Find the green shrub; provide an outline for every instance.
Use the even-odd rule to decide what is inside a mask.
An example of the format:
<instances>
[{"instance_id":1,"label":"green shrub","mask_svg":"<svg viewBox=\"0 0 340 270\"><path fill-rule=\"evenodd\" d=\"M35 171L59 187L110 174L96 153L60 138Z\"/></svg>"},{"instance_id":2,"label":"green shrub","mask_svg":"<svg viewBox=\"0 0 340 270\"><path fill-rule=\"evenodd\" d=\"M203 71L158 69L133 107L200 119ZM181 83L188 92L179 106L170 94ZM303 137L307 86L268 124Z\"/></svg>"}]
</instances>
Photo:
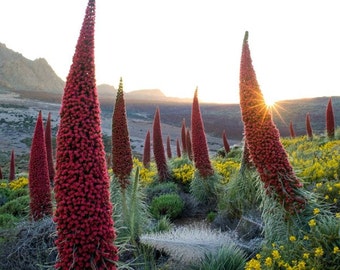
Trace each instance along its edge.
<instances>
[{"instance_id":1,"label":"green shrub","mask_svg":"<svg viewBox=\"0 0 340 270\"><path fill-rule=\"evenodd\" d=\"M157 233L158 232L166 232L171 230L172 226L172 224L170 220L167 216L162 216L156 223L153 229L153 232Z\"/></svg>"},{"instance_id":2,"label":"green shrub","mask_svg":"<svg viewBox=\"0 0 340 270\"><path fill-rule=\"evenodd\" d=\"M172 220L178 217L182 212L184 208L184 203L180 196L177 194L172 193L174 194L164 194L154 198L151 203L151 205L150 210L153 216L158 219L163 216L167 216L168 218Z\"/></svg>"},{"instance_id":3,"label":"green shrub","mask_svg":"<svg viewBox=\"0 0 340 270\"><path fill-rule=\"evenodd\" d=\"M241 249L234 245L229 245L227 246L223 246L219 248L217 252L212 252L206 253L204 257L199 262L192 265L190 269L205 270L239 270L244 269L246 262L246 255Z\"/></svg>"},{"instance_id":4,"label":"green shrub","mask_svg":"<svg viewBox=\"0 0 340 270\"><path fill-rule=\"evenodd\" d=\"M148 201L150 201L151 202L153 198L158 197L165 194L177 193L179 192L179 188L177 184L173 182L166 182L164 183L159 183L152 185L149 186L146 190L146 194Z\"/></svg>"},{"instance_id":5,"label":"green shrub","mask_svg":"<svg viewBox=\"0 0 340 270\"><path fill-rule=\"evenodd\" d=\"M216 187L216 186L219 181L219 177L217 174L213 174L213 175L206 178L202 178L196 170L194 180L190 183L190 192L194 198L198 200L200 202L210 206L213 210L215 207L217 202Z\"/></svg>"},{"instance_id":6,"label":"green shrub","mask_svg":"<svg viewBox=\"0 0 340 270\"><path fill-rule=\"evenodd\" d=\"M8 197L4 193L0 192L0 207L6 203L8 201Z\"/></svg>"},{"instance_id":7,"label":"green shrub","mask_svg":"<svg viewBox=\"0 0 340 270\"><path fill-rule=\"evenodd\" d=\"M26 195L13 200L9 201L2 206L0 208L0 214L8 213L16 217L23 217L28 215L29 211L29 200L30 200L28 195Z\"/></svg>"},{"instance_id":8,"label":"green shrub","mask_svg":"<svg viewBox=\"0 0 340 270\"><path fill-rule=\"evenodd\" d=\"M10 194L10 190L7 186L7 183L3 181L0 181L0 206L4 205L8 200L9 194Z\"/></svg>"},{"instance_id":9,"label":"green shrub","mask_svg":"<svg viewBox=\"0 0 340 270\"><path fill-rule=\"evenodd\" d=\"M21 188L13 190L10 191L8 196L8 200L13 200L20 197L29 195L28 189L26 188Z\"/></svg>"},{"instance_id":10,"label":"green shrub","mask_svg":"<svg viewBox=\"0 0 340 270\"><path fill-rule=\"evenodd\" d=\"M208 222L213 222L215 219L217 215L217 213L212 211L208 213L207 218Z\"/></svg>"},{"instance_id":11,"label":"green shrub","mask_svg":"<svg viewBox=\"0 0 340 270\"><path fill-rule=\"evenodd\" d=\"M18 220L15 216L12 215L7 213L2 213L4 214L0 214L0 228L8 228L13 226L15 222L19 221Z\"/></svg>"}]
</instances>

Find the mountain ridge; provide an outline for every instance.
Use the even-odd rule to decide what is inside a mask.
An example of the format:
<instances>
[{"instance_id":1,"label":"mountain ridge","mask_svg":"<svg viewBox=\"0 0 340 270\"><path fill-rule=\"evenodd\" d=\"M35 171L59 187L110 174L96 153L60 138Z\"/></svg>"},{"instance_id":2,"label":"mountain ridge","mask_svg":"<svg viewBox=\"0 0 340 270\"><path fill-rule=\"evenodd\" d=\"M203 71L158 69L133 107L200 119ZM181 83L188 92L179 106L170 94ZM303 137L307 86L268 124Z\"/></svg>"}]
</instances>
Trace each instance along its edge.
<instances>
[{"instance_id":1,"label":"mountain ridge","mask_svg":"<svg viewBox=\"0 0 340 270\"><path fill-rule=\"evenodd\" d=\"M25 57L20 53L10 49L4 44L0 42L0 90L4 91L15 92L25 97L32 95L34 97L39 99L39 92L42 99L48 99L47 93L51 95L50 99L55 100L60 99L63 93L65 82L56 74L45 58L38 58L34 60L31 60ZM163 101L165 100L179 102L188 102L189 99L174 98L165 96L163 92L159 89L141 89L128 92L124 92L125 98L128 100L154 100L152 101L159 100ZM116 99L117 90L114 86L107 84L99 84L97 86L99 98L103 100L108 100L112 102Z\"/></svg>"}]
</instances>

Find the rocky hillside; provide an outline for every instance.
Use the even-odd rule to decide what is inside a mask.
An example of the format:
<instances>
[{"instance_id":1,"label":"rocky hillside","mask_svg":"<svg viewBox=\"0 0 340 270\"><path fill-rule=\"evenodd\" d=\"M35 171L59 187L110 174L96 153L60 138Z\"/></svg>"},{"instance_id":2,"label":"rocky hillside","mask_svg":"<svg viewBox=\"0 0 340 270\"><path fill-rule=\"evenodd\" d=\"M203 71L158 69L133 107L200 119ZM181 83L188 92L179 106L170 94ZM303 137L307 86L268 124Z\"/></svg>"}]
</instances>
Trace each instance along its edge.
<instances>
[{"instance_id":1,"label":"rocky hillside","mask_svg":"<svg viewBox=\"0 0 340 270\"><path fill-rule=\"evenodd\" d=\"M33 61L26 58L21 54L10 49L4 44L0 43L0 90L18 93L23 98L33 98L41 101L54 102L60 101L62 96L65 83L62 79L58 77L52 68L45 59L40 58ZM125 93L125 100L144 101L155 101L190 102L192 100L166 97L160 89L145 89L143 90L136 90ZM115 100L117 92L117 89L113 86L106 84L98 85L98 93L99 97L103 102L112 104Z\"/></svg>"},{"instance_id":2,"label":"rocky hillside","mask_svg":"<svg viewBox=\"0 0 340 270\"><path fill-rule=\"evenodd\" d=\"M7 48L4 44L0 43L0 88L3 90L38 91L56 93L62 93L64 85L64 81L58 77L46 60L42 58L37 59L33 61L26 58L19 53Z\"/></svg>"}]
</instances>

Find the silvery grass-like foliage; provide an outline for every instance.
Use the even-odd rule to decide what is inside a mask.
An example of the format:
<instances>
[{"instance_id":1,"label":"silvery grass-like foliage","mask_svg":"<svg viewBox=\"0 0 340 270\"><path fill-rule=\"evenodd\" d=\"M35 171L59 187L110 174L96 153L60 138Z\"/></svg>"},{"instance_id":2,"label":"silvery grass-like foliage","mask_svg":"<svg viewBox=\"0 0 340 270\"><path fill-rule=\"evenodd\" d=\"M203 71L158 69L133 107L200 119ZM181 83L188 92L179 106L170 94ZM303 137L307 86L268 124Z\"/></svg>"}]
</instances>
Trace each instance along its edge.
<instances>
[{"instance_id":1,"label":"silvery grass-like foliage","mask_svg":"<svg viewBox=\"0 0 340 270\"><path fill-rule=\"evenodd\" d=\"M188 227L184 226L175 228L165 233L151 233L142 235L140 239L142 243L150 245L157 249L165 252L170 255L170 257L187 264L197 261L204 257L206 253L217 251L222 245L236 245L231 234L227 233L223 233L217 230L212 230L206 226L202 225L193 225Z\"/></svg>"}]
</instances>

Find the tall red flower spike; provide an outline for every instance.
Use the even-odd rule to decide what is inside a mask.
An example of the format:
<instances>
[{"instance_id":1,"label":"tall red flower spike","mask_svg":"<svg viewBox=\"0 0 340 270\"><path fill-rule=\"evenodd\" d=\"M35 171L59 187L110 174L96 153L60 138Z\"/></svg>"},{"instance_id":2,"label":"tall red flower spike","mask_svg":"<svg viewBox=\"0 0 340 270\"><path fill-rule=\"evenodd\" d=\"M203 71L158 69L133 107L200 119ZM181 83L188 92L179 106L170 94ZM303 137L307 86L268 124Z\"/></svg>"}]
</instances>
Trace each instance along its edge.
<instances>
[{"instance_id":1,"label":"tall red flower spike","mask_svg":"<svg viewBox=\"0 0 340 270\"><path fill-rule=\"evenodd\" d=\"M11 152L10 163L9 181L11 181L15 179L15 155L14 148Z\"/></svg>"},{"instance_id":2,"label":"tall red flower spike","mask_svg":"<svg viewBox=\"0 0 340 270\"><path fill-rule=\"evenodd\" d=\"M132 151L131 149L128 128L124 96L123 87L123 82L121 77L120 79L119 88L118 88L112 121L112 167L114 175L118 178L121 188L125 189L129 184L129 177L133 167Z\"/></svg>"},{"instance_id":3,"label":"tall red flower spike","mask_svg":"<svg viewBox=\"0 0 340 270\"><path fill-rule=\"evenodd\" d=\"M311 125L310 115L308 112L306 115L306 130L308 139L311 139L312 141L313 137L313 133Z\"/></svg>"},{"instance_id":4,"label":"tall red flower spike","mask_svg":"<svg viewBox=\"0 0 340 270\"><path fill-rule=\"evenodd\" d=\"M148 130L146 135L144 145L143 160L143 164L145 168L149 168L150 167L151 157L151 146L150 131Z\"/></svg>"},{"instance_id":5,"label":"tall red flower spike","mask_svg":"<svg viewBox=\"0 0 340 270\"><path fill-rule=\"evenodd\" d=\"M296 136L293 126L293 124L291 120L290 122L289 129L290 133L290 137L293 138L297 137Z\"/></svg>"},{"instance_id":6,"label":"tall red flower spike","mask_svg":"<svg viewBox=\"0 0 340 270\"><path fill-rule=\"evenodd\" d=\"M335 133L335 119L333 110L332 101L331 97L330 97L327 105L326 112L326 127L327 135L329 139L334 139Z\"/></svg>"},{"instance_id":7,"label":"tall red flower spike","mask_svg":"<svg viewBox=\"0 0 340 270\"><path fill-rule=\"evenodd\" d=\"M49 113L48 116L46 123L45 130L45 139L46 151L47 155L48 167L50 182L53 184L55 173L54 163L53 160L52 141L52 136L51 117L51 113Z\"/></svg>"},{"instance_id":8,"label":"tall red flower spike","mask_svg":"<svg viewBox=\"0 0 340 270\"><path fill-rule=\"evenodd\" d=\"M251 168L253 165L252 161L251 160L248 145L247 140L245 137L244 141L242 157L241 162L241 166L240 171L243 172L247 169Z\"/></svg>"},{"instance_id":9,"label":"tall red flower spike","mask_svg":"<svg viewBox=\"0 0 340 270\"><path fill-rule=\"evenodd\" d=\"M246 32L243 43L240 71L240 104L245 130L245 135L251 159L264 183L264 187L269 194L278 200L289 213L294 213L303 209L306 203L305 199L299 196L298 191L303 186L296 176L289 162L287 153L280 141L280 134L273 121L271 111L267 109L263 96L257 81L255 72L253 68L248 42L248 32Z\"/></svg>"},{"instance_id":10,"label":"tall red flower spike","mask_svg":"<svg viewBox=\"0 0 340 270\"><path fill-rule=\"evenodd\" d=\"M2 168L0 166L0 180L4 179L3 178Z\"/></svg>"},{"instance_id":11,"label":"tall red flower spike","mask_svg":"<svg viewBox=\"0 0 340 270\"><path fill-rule=\"evenodd\" d=\"M198 96L198 89L196 88L194 95L192 107L191 120L191 132L193 156L195 166L198 170L200 175L204 178L208 177L214 174L214 173L209 157L206 135L205 134L204 127L199 105Z\"/></svg>"},{"instance_id":12,"label":"tall red flower spike","mask_svg":"<svg viewBox=\"0 0 340 270\"><path fill-rule=\"evenodd\" d=\"M171 145L170 141L170 137L168 134L167 138L167 142L166 147L167 145L166 151L167 149L167 155L168 159L171 159L172 157Z\"/></svg>"},{"instance_id":13,"label":"tall red flower spike","mask_svg":"<svg viewBox=\"0 0 340 270\"><path fill-rule=\"evenodd\" d=\"M52 216L52 204L50 183L50 179L49 175L47 153L46 149L43 123L41 110L38 115L31 146L29 165L29 177L30 205L30 214L31 218L35 221L40 219L46 216Z\"/></svg>"},{"instance_id":14,"label":"tall red flower spike","mask_svg":"<svg viewBox=\"0 0 340 270\"><path fill-rule=\"evenodd\" d=\"M182 150L183 154L187 154L187 150L186 139L187 141L186 134L186 124L185 119L184 117L182 121L181 132L181 136L182 146Z\"/></svg>"},{"instance_id":15,"label":"tall red flower spike","mask_svg":"<svg viewBox=\"0 0 340 270\"><path fill-rule=\"evenodd\" d=\"M95 76L94 41L95 7L95 0L89 0L85 16L76 47L72 65L66 81L60 114L60 122L57 137L55 192L56 204L55 221L57 225L57 233L56 246L59 254L55 269L116 269L116 261L118 260L117 249L114 244L115 236L114 223L112 218L113 208L110 201L109 180L102 137L100 111Z\"/></svg>"},{"instance_id":16,"label":"tall red flower spike","mask_svg":"<svg viewBox=\"0 0 340 270\"><path fill-rule=\"evenodd\" d=\"M226 132L227 131L223 130L222 135L222 139L225 152L228 153L230 152L230 147L229 143L227 139Z\"/></svg>"},{"instance_id":17,"label":"tall red flower spike","mask_svg":"<svg viewBox=\"0 0 340 270\"><path fill-rule=\"evenodd\" d=\"M153 148L154 156L160 182L166 181L169 176L168 166L167 165L165 153L163 144L161 127L160 116L160 112L159 107L157 107L155 113L153 124Z\"/></svg>"},{"instance_id":18,"label":"tall red flower spike","mask_svg":"<svg viewBox=\"0 0 340 270\"><path fill-rule=\"evenodd\" d=\"M176 149L177 157L181 157L182 154L181 153L180 143L177 137L176 142Z\"/></svg>"},{"instance_id":19,"label":"tall red flower spike","mask_svg":"<svg viewBox=\"0 0 340 270\"><path fill-rule=\"evenodd\" d=\"M187 129L186 136L186 140L187 154L189 159L192 160L193 158L193 152L192 147L191 136L190 131L191 130Z\"/></svg>"}]
</instances>

